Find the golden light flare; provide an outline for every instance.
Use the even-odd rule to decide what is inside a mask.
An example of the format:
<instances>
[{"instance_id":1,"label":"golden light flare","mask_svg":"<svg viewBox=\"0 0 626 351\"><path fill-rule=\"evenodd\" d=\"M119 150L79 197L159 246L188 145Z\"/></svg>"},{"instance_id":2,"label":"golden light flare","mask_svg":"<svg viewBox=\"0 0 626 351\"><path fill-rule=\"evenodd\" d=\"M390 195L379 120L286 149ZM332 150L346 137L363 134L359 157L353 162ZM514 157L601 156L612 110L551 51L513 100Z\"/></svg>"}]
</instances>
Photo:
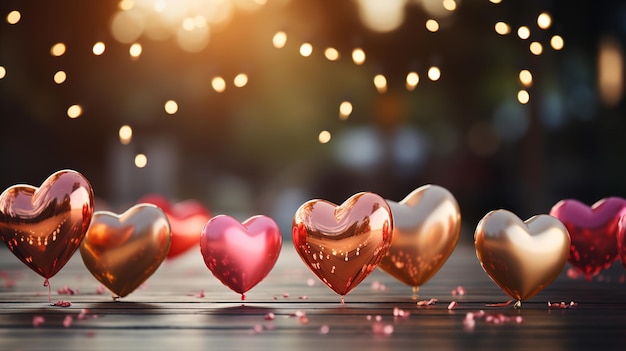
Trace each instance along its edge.
<instances>
[{"instance_id":1,"label":"golden light flare","mask_svg":"<svg viewBox=\"0 0 626 351\"><path fill-rule=\"evenodd\" d=\"M243 73L238 73L233 80L233 85L236 87L240 88L246 86L248 82L248 78L247 74Z\"/></svg>"},{"instance_id":2,"label":"golden light flare","mask_svg":"<svg viewBox=\"0 0 626 351\"><path fill-rule=\"evenodd\" d=\"M98 56L102 55L105 51L106 47L104 43L102 42L97 42L93 45L92 50L93 54L97 56Z\"/></svg>"},{"instance_id":3,"label":"golden light flare","mask_svg":"<svg viewBox=\"0 0 626 351\"><path fill-rule=\"evenodd\" d=\"M57 57L62 56L66 51L66 47L64 43L63 43L60 42L53 45L50 50L51 55Z\"/></svg>"},{"instance_id":4,"label":"golden light flare","mask_svg":"<svg viewBox=\"0 0 626 351\"><path fill-rule=\"evenodd\" d=\"M532 42L529 47L531 53L537 56L542 54L543 50L543 47L541 43L537 42Z\"/></svg>"},{"instance_id":5,"label":"golden light flare","mask_svg":"<svg viewBox=\"0 0 626 351\"><path fill-rule=\"evenodd\" d=\"M521 90L519 90L517 96L518 102L521 104L526 104L529 102L530 98L529 92L523 89Z\"/></svg>"},{"instance_id":6,"label":"golden light flare","mask_svg":"<svg viewBox=\"0 0 626 351\"><path fill-rule=\"evenodd\" d=\"M55 73L53 79L56 84L61 84L65 82L67 77L66 72L61 70Z\"/></svg>"},{"instance_id":7,"label":"golden light flare","mask_svg":"<svg viewBox=\"0 0 626 351\"><path fill-rule=\"evenodd\" d=\"M431 66L428 71L428 76L431 81L435 81L439 80L441 76L441 72L439 68L436 66Z\"/></svg>"},{"instance_id":8,"label":"golden light flare","mask_svg":"<svg viewBox=\"0 0 626 351\"><path fill-rule=\"evenodd\" d=\"M564 40L561 36L557 35L555 35L551 38L550 43L551 47L555 50L562 50L564 47Z\"/></svg>"},{"instance_id":9,"label":"golden light flare","mask_svg":"<svg viewBox=\"0 0 626 351\"><path fill-rule=\"evenodd\" d=\"M76 104L72 105L67 109L67 116L72 119L73 119L77 118L81 116L83 111L81 106Z\"/></svg>"},{"instance_id":10,"label":"golden light flare","mask_svg":"<svg viewBox=\"0 0 626 351\"><path fill-rule=\"evenodd\" d=\"M308 43L303 43L300 47L299 51L300 55L304 57L310 57L313 51L313 47L312 44Z\"/></svg>"},{"instance_id":11,"label":"golden light flare","mask_svg":"<svg viewBox=\"0 0 626 351\"><path fill-rule=\"evenodd\" d=\"M437 32L440 28L440 26L438 22L434 19L428 19L425 24L427 30L431 32Z\"/></svg>"},{"instance_id":12,"label":"golden light flare","mask_svg":"<svg viewBox=\"0 0 626 351\"><path fill-rule=\"evenodd\" d=\"M147 164L148 160L146 155L142 153L138 153L135 157L134 162L136 167L139 168L143 168L147 166Z\"/></svg>"},{"instance_id":13,"label":"golden light flare","mask_svg":"<svg viewBox=\"0 0 626 351\"><path fill-rule=\"evenodd\" d=\"M409 72L406 77L406 89L410 91L412 91L415 89L419 82L419 76L417 72Z\"/></svg>"},{"instance_id":14,"label":"golden light flare","mask_svg":"<svg viewBox=\"0 0 626 351\"><path fill-rule=\"evenodd\" d=\"M528 87L532 86L533 80L532 74L529 70L525 69L524 69L520 71L519 76L519 80L522 85L526 87Z\"/></svg>"},{"instance_id":15,"label":"golden light flare","mask_svg":"<svg viewBox=\"0 0 626 351\"><path fill-rule=\"evenodd\" d=\"M175 114L178 110L178 105L176 101L172 100L168 100L164 105L164 109L167 114L171 115Z\"/></svg>"},{"instance_id":16,"label":"golden light flare","mask_svg":"<svg viewBox=\"0 0 626 351\"><path fill-rule=\"evenodd\" d=\"M279 31L273 36L272 41L274 47L279 49L285 47L287 40L287 35L284 31Z\"/></svg>"},{"instance_id":17,"label":"golden light flare","mask_svg":"<svg viewBox=\"0 0 626 351\"><path fill-rule=\"evenodd\" d=\"M374 77L373 81L376 88L379 93L385 93L387 90L387 80L385 76L381 74L379 74Z\"/></svg>"},{"instance_id":18,"label":"golden light flare","mask_svg":"<svg viewBox=\"0 0 626 351\"><path fill-rule=\"evenodd\" d=\"M501 35L506 35L510 33L511 32L511 28L507 23L503 22L497 22L495 25L495 32Z\"/></svg>"},{"instance_id":19,"label":"golden light flare","mask_svg":"<svg viewBox=\"0 0 626 351\"><path fill-rule=\"evenodd\" d=\"M129 51L131 58L136 59L142 54L142 45L138 43L135 43L130 46Z\"/></svg>"},{"instance_id":20,"label":"golden light flare","mask_svg":"<svg viewBox=\"0 0 626 351\"><path fill-rule=\"evenodd\" d=\"M351 102L347 101L342 101L339 107L339 116L341 120L345 120L348 119L351 114L353 110L353 106Z\"/></svg>"},{"instance_id":21,"label":"golden light flare","mask_svg":"<svg viewBox=\"0 0 626 351\"><path fill-rule=\"evenodd\" d=\"M324 130L319 133L318 138L319 143L324 144L328 143L331 139L331 134L329 131L325 130Z\"/></svg>"},{"instance_id":22,"label":"golden light flare","mask_svg":"<svg viewBox=\"0 0 626 351\"><path fill-rule=\"evenodd\" d=\"M522 26L518 28L517 34L519 38L525 40L529 38L530 36L530 29L526 26Z\"/></svg>"},{"instance_id":23,"label":"golden light flare","mask_svg":"<svg viewBox=\"0 0 626 351\"><path fill-rule=\"evenodd\" d=\"M4 66L0 66L0 79L6 78L5 77L7 72L5 67Z\"/></svg>"},{"instance_id":24,"label":"golden light flare","mask_svg":"<svg viewBox=\"0 0 626 351\"><path fill-rule=\"evenodd\" d=\"M9 12L7 16L6 15L6 20L8 24L13 25L17 24L21 19L21 14L18 10L14 10L10 12Z\"/></svg>"},{"instance_id":25,"label":"golden light flare","mask_svg":"<svg viewBox=\"0 0 626 351\"><path fill-rule=\"evenodd\" d=\"M355 48L352 52L352 56L353 62L357 65L361 65L365 62L366 58L366 55L362 48Z\"/></svg>"},{"instance_id":26,"label":"golden light flare","mask_svg":"<svg viewBox=\"0 0 626 351\"><path fill-rule=\"evenodd\" d=\"M327 60L328 59L330 61L335 61L339 59L339 52L335 48L329 47L325 49L324 54Z\"/></svg>"},{"instance_id":27,"label":"golden light flare","mask_svg":"<svg viewBox=\"0 0 626 351\"><path fill-rule=\"evenodd\" d=\"M546 29L550 28L550 27L552 23L552 19L550 15L548 13L544 12L539 15L537 19L537 23L538 27L545 30Z\"/></svg>"},{"instance_id":28,"label":"golden light flare","mask_svg":"<svg viewBox=\"0 0 626 351\"><path fill-rule=\"evenodd\" d=\"M212 87L217 93L221 93L225 91L226 89L226 81L222 78L223 77L217 76L213 78L211 82Z\"/></svg>"},{"instance_id":29,"label":"golden light flare","mask_svg":"<svg viewBox=\"0 0 626 351\"><path fill-rule=\"evenodd\" d=\"M132 128L128 125L124 125L120 127L119 131L119 135L120 143L124 145L128 145L132 140L133 132Z\"/></svg>"}]
</instances>

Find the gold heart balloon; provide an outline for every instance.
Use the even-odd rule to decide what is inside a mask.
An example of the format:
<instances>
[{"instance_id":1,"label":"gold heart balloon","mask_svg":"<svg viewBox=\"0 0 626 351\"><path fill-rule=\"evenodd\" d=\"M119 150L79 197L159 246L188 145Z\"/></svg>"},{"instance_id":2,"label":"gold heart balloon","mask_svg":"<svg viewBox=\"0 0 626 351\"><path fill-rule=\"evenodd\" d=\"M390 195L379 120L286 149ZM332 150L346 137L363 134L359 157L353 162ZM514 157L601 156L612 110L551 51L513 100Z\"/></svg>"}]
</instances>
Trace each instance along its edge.
<instances>
[{"instance_id":1,"label":"gold heart balloon","mask_svg":"<svg viewBox=\"0 0 626 351\"><path fill-rule=\"evenodd\" d=\"M315 275L334 291L342 296L346 295L374 270L387 251L392 239L393 231L393 220L390 208L384 199L376 194L364 192L353 195L339 206L324 200L312 200L305 203L296 211L292 226L292 236L294 245L299 255Z\"/></svg>"},{"instance_id":2,"label":"gold heart balloon","mask_svg":"<svg viewBox=\"0 0 626 351\"><path fill-rule=\"evenodd\" d=\"M461 218L459 206L453 195L445 188L434 185L425 185L410 193L399 203L387 200L392 212L394 220L394 231L392 243L387 254L380 263L379 267L402 282L413 287L415 294L421 286L435 275L443 265L454 250L458 241L461 227Z\"/></svg>"},{"instance_id":3,"label":"gold heart balloon","mask_svg":"<svg viewBox=\"0 0 626 351\"><path fill-rule=\"evenodd\" d=\"M119 297L124 297L132 292L152 275L167 256L171 243L171 232L169 223L166 216L161 209L153 205L147 204L139 204L132 207L122 214L118 215L110 212L98 211L94 214L92 222L80 247L80 252L85 265L95 278Z\"/></svg>"},{"instance_id":4,"label":"gold heart balloon","mask_svg":"<svg viewBox=\"0 0 626 351\"><path fill-rule=\"evenodd\" d=\"M518 301L517 307L521 306L521 301L530 298L545 288L559 275L568 259L570 244L570 237L566 228L557 218L547 215L537 215L523 222L514 214L505 210L494 210L484 216L477 226L475 233L475 245L477 256L483 268L495 283L507 294Z\"/></svg>"}]
</instances>

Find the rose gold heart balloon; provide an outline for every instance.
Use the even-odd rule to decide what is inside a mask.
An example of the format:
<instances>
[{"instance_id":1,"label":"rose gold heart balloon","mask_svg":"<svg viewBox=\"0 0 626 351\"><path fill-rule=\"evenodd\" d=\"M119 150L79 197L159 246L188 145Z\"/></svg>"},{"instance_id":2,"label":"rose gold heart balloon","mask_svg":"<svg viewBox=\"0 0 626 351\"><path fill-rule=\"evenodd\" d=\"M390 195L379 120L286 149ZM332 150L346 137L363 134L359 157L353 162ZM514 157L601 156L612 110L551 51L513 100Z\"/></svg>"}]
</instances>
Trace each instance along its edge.
<instances>
[{"instance_id":1,"label":"rose gold heart balloon","mask_svg":"<svg viewBox=\"0 0 626 351\"><path fill-rule=\"evenodd\" d=\"M461 218L459 206L453 195L447 189L434 185L425 185L413 191L399 203L387 200L392 212L394 220L394 231L392 243L387 254L380 263L379 267L402 282L414 288L414 292L417 293L418 288L435 275L437 271L441 268L453 251L458 241L461 227Z\"/></svg>"},{"instance_id":2,"label":"rose gold heart balloon","mask_svg":"<svg viewBox=\"0 0 626 351\"><path fill-rule=\"evenodd\" d=\"M95 213L90 227L80 248L80 252L85 265L95 278L119 297L124 297L132 292L155 272L167 255L171 242L171 231L166 215L156 206L149 204L139 204L132 207L120 215L104 211Z\"/></svg>"},{"instance_id":3,"label":"rose gold heart balloon","mask_svg":"<svg viewBox=\"0 0 626 351\"><path fill-rule=\"evenodd\" d=\"M201 253L208 268L224 285L241 294L242 300L246 299L244 293L255 286L267 276L273 267L279 256L282 245L282 236L278 226L271 218L261 215L252 217L241 223L229 216L219 215L209 220L202 230L200 241Z\"/></svg>"},{"instance_id":4,"label":"rose gold heart balloon","mask_svg":"<svg viewBox=\"0 0 626 351\"><path fill-rule=\"evenodd\" d=\"M547 215L537 215L523 222L514 214L505 210L496 210L488 213L479 223L475 232L475 245L477 256L483 268L495 283L506 293L518 301L517 306L521 306L521 301L530 298L548 286L561 272L568 258L570 246L570 238L566 228L557 218Z\"/></svg>"},{"instance_id":5,"label":"rose gold heart balloon","mask_svg":"<svg viewBox=\"0 0 626 351\"><path fill-rule=\"evenodd\" d=\"M88 181L80 174L71 170L63 170L53 174L38 188L27 185L15 185L5 190L0 196L0 238L21 261L34 271L46 279L44 285L48 286L47 280L53 276L67 263L79 246L84 237L93 215L94 197L92 188Z\"/></svg>"},{"instance_id":6,"label":"rose gold heart balloon","mask_svg":"<svg viewBox=\"0 0 626 351\"><path fill-rule=\"evenodd\" d=\"M316 276L322 280L326 285L342 297L347 294L374 270L387 252L393 236L393 220L391 210L384 199L373 193L364 192L353 195L339 206L324 200L312 200L305 203L296 211L292 225L292 234L294 246L302 259Z\"/></svg>"}]
</instances>

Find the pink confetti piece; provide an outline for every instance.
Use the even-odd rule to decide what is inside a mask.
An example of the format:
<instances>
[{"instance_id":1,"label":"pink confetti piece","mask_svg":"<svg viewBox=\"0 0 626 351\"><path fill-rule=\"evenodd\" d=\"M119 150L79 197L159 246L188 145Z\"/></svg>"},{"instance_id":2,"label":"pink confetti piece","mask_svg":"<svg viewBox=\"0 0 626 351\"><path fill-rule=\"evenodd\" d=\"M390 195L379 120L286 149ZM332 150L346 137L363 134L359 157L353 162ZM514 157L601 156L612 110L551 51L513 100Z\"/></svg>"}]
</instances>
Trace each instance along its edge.
<instances>
[{"instance_id":1,"label":"pink confetti piece","mask_svg":"<svg viewBox=\"0 0 626 351\"><path fill-rule=\"evenodd\" d=\"M74 295L78 293L80 291L77 289L73 289L69 287L67 285L62 288L57 290L57 293L60 295Z\"/></svg>"},{"instance_id":2,"label":"pink confetti piece","mask_svg":"<svg viewBox=\"0 0 626 351\"><path fill-rule=\"evenodd\" d=\"M77 317L78 320L82 320L87 318L87 313L88 315L89 311L88 309L81 309Z\"/></svg>"},{"instance_id":3,"label":"pink confetti piece","mask_svg":"<svg viewBox=\"0 0 626 351\"><path fill-rule=\"evenodd\" d=\"M199 290L201 291L197 293L187 294L187 296L192 296L198 298L204 298L205 296L204 290Z\"/></svg>"},{"instance_id":4,"label":"pink confetti piece","mask_svg":"<svg viewBox=\"0 0 626 351\"><path fill-rule=\"evenodd\" d=\"M568 268L566 272L566 276L571 279L577 279L581 277L582 275L582 273L578 270L574 268Z\"/></svg>"},{"instance_id":5,"label":"pink confetti piece","mask_svg":"<svg viewBox=\"0 0 626 351\"><path fill-rule=\"evenodd\" d=\"M459 304L455 301L451 301L447 308L449 310L451 310L455 309L458 305Z\"/></svg>"},{"instance_id":6,"label":"pink confetti piece","mask_svg":"<svg viewBox=\"0 0 626 351\"><path fill-rule=\"evenodd\" d=\"M308 296L304 295L303 296L299 296L298 299L303 300L308 300Z\"/></svg>"},{"instance_id":7,"label":"pink confetti piece","mask_svg":"<svg viewBox=\"0 0 626 351\"><path fill-rule=\"evenodd\" d=\"M43 316L34 316L32 321L33 327L37 328L45 322L45 320Z\"/></svg>"},{"instance_id":8,"label":"pink confetti piece","mask_svg":"<svg viewBox=\"0 0 626 351\"><path fill-rule=\"evenodd\" d=\"M451 291L451 295L455 296L457 295L462 296L466 294L466 292L465 288L459 285Z\"/></svg>"},{"instance_id":9,"label":"pink confetti piece","mask_svg":"<svg viewBox=\"0 0 626 351\"><path fill-rule=\"evenodd\" d=\"M286 292L282 294L283 298L288 298L289 297L289 293L286 293Z\"/></svg>"},{"instance_id":10,"label":"pink confetti piece","mask_svg":"<svg viewBox=\"0 0 626 351\"><path fill-rule=\"evenodd\" d=\"M384 325L381 323L374 323L372 326L372 330L375 335L381 335L388 336L394 333L394 329L393 325L389 324Z\"/></svg>"},{"instance_id":11,"label":"pink confetti piece","mask_svg":"<svg viewBox=\"0 0 626 351\"><path fill-rule=\"evenodd\" d=\"M6 280L3 285L4 285L5 288L11 288L15 287L16 284L14 280Z\"/></svg>"},{"instance_id":12,"label":"pink confetti piece","mask_svg":"<svg viewBox=\"0 0 626 351\"><path fill-rule=\"evenodd\" d=\"M102 285L98 285L96 288L96 294L100 295L104 293L105 289L106 288Z\"/></svg>"},{"instance_id":13,"label":"pink confetti piece","mask_svg":"<svg viewBox=\"0 0 626 351\"><path fill-rule=\"evenodd\" d=\"M382 316L378 315L375 316L375 321L379 322L382 321Z\"/></svg>"},{"instance_id":14,"label":"pink confetti piece","mask_svg":"<svg viewBox=\"0 0 626 351\"><path fill-rule=\"evenodd\" d=\"M328 334L330 330L328 325L322 325L320 328L319 333L323 335L324 335Z\"/></svg>"},{"instance_id":15,"label":"pink confetti piece","mask_svg":"<svg viewBox=\"0 0 626 351\"><path fill-rule=\"evenodd\" d=\"M315 284L315 283L314 279L310 278L308 279L307 280L307 286L314 286Z\"/></svg>"},{"instance_id":16,"label":"pink confetti piece","mask_svg":"<svg viewBox=\"0 0 626 351\"><path fill-rule=\"evenodd\" d=\"M309 320L307 316L302 316L298 318L299 323L304 325L308 324Z\"/></svg>"},{"instance_id":17,"label":"pink confetti piece","mask_svg":"<svg viewBox=\"0 0 626 351\"><path fill-rule=\"evenodd\" d=\"M264 317L265 320L274 320L275 318L275 314L271 312L269 313L267 313Z\"/></svg>"},{"instance_id":18,"label":"pink confetti piece","mask_svg":"<svg viewBox=\"0 0 626 351\"><path fill-rule=\"evenodd\" d=\"M278 296L273 296L273 300L278 300Z\"/></svg>"},{"instance_id":19,"label":"pink confetti piece","mask_svg":"<svg viewBox=\"0 0 626 351\"><path fill-rule=\"evenodd\" d=\"M410 312L406 310L403 310L397 307L394 307L393 311L393 315L394 317L407 318L410 316Z\"/></svg>"},{"instance_id":20,"label":"pink confetti piece","mask_svg":"<svg viewBox=\"0 0 626 351\"><path fill-rule=\"evenodd\" d=\"M367 315L366 318L366 320L370 321L372 318L372 316L371 315Z\"/></svg>"},{"instance_id":21,"label":"pink confetti piece","mask_svg":"<svg viewBox=\"0 0 626 351\"><path fill-rule=\"evenodd\" d=\"M432 298L428 300L421 300L416 303L417 306L420 307L426 306L430 306L434 304L439 300L435 298Z\"/></svg>"},{"instance_id":22,"label":"pink confetti piece","mask_svg":"<svg viewBox=\"0 0 626 351\"><path fill-rule=\"evenodd\" d=\"M263 326L260 324L256 324L253 329L253 332L256 334L262 333L263 331Z\"/></svg>"},{"instance_id":23,"label":"pink confetti piece","mask_svg":"<svg viewBox=\"0 0 626 351\"><path fill-rule=\"evenodd\" d=\"M71 306L71 302L70 301L66 301L60 300L52 304L51 305L51 306L62 307L69 307Z\"/></svg>"},{"instance_id":24,"label":"pink confetti piece","mask_svg":"<svg viewBox=\"0 0 626 351\"><path fill-rule=\"evenodd\" d=\"M63 321L63 325L65 328L69 328L71 325L73 320L72 316L68 315L66 315Z\"/></svg>"},{"instance_id":25,"label":"pink confetti piece","mask_svg":"<svg viewBox=\"0 0 626 351\"><path fill-rule=\"evenodd\" d=\"M563 301L559 303L555 303L548 301L547 303L547 307L550 309L565 309L577 306L578 304L573 301L569 301L571 302L568 304Z\"/></svg>"},{"instance_id":26,"label":"pink confetti piece","mask_svg":"<svg viewBox=\"0 0 626 351\"><path fill-rule=\"evenodd\" d=\"M486 304L487 307L504 307L508 306L516 300L512 299L505 302L500 303Z\"/></svg>"}]
</instances>

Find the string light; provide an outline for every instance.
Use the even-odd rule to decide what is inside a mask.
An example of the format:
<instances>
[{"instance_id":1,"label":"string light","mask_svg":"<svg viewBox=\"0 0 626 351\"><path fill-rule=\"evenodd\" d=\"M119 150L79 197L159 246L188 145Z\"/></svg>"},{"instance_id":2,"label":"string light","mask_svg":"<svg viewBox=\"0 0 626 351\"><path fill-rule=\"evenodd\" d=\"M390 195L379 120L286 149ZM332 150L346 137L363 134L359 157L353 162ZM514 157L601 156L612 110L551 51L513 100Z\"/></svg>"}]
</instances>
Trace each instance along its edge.
<instances>
[{"instance_id":1,"label":"string light","mask_svg":"<svg viewBox=\"0 0 626 351\"><path fill-rule=\"evenodd\" d=\"M506 35L510 33L511 29L509 25L507 23L503 22L497 22L495 25L495 32L501 35Z\"/></svg>"},{"instance_id":2,"label":"string light","mask_svg":"<svg viewBox=\"0 0 626 351\"><path fill-rule=\"evenodd\" d=\"M245 86L248 82L248 76L244 73L239 73L233 80L233 85L236 87L240 88Z\"/></svg>"},{"instance_id":3,"label":"string light","mask_svg":"<svg viewBox=\"0 0 626 351\"><path fill-rule=\"evenodd\" d=\"M453 11L456 10L457 6L456 1L454 0L443 0L443 2L442 4L445 9L449 11Z\"/></svg>"},{"instance_id":4,"label":"string light","mask_svg":"<svg viewBox=\"0 0 626 351\"><path fill-rule=\"evenodd\" d=\"M539 28L544 29L544 30L549 28L550 27L552 23L552 19L550 15L549 14L544 12L539 15L537 19L537 24Z\"/></svg>"},{"instance_id":5,"label":"string light","mask_svg":"<svg viewBox=\"0 0 626 351\"><path fill-rule=\"evenodd\" d=\"M413 91L418 84L419 82L419 75L415 72L410 72L407 74L406 81L406 89L410 91Z\"/></svg>"},{"instance_id":6,"label":"string light","mask_svg":"<svg viewBox=\"0 0 626 351\"><path fill-rule=\"evenodd\" d=\"M74 119L80 117L82 114L82 107L79 105L74 104L76 105L71 105L67 110L67 116L72 119Z\"/></svg>"},{"instance_id":7,"label":"string light","mask_svg":"<svg viewBox=\"0 0 626 351\"><path fill-rule=\"evenodd\" d=\"M175 114L178 110L178 105L176 101L172 100L168 100L164 105L165 112L170 115L171 115Z\"/></svg>"},{"instance_id":8,"label":"string light","mask_svg":"<svg viewBox=\"0 0 626 351\"><path fill-rule=\"evenodd\" d=\"M14 10L10 12L9 13L6 18L7 23L14 25L18 23L21 19L21 14L19 11L15 10Z\"/></svg>"},{"instance_id":9,"label":"string light","mask_svg":"<svg viewBox=\"0 0 626 351\"><path fill-rule=\"evenodd\" d=\"M365 52L360 48L355 48L352 52L352 56L353 62L357 65L361 65L365 62L366 58Z\"/></svg>"},{"instance_id":10,"label":"string light","mask_svg":"<svg viewBox=\"0 0 626 351\"><path fill-rule=\"evenodd\" d=\"M431 32L436 32L438 31L440 27L438 22L436 20L432 19L428 19L425 25L427 30Z\"/></svg>"},{"instance_id":11,"label":"string light","mask_svg":"<svg viewBox=\"0 0 626 351\"><path fill-rule=\"evenodd\" d=\"M517 98L520 104L527 104L529 101L530 96L529 95L528 91L522 89L522 90L519 91L517 95Z\"/></svg>"},{"instance_id":12,"label":"string light","mask_svg":"<svg viewBox=\"0 0 626 351\"><path fill-rule=\"evenodd\" d=\"M381 74L379 74L374 77L374 84L376 88L379 93L385 93L387 90L387 81L385 76Z\"/></svg>"},{"instance_id":13,"label":"string light","mask_svg":"<svg viewBox=\"0 0 626 351\"><path fill-rule=\"evenodd\" d=\"M135 160L134 160L136 168L142 168L146 167L147 163L147 157L145 154L141 153L140 153L135 156Z\"/></svg>"},{"instance_id":14,"label":"string light","mask_svg":"<svg viewBox=\"0 0 626 351\"><path fill-rule=\"evenodd\" d=\"M490 2L495 4L499 4L503 1L501 0L489 0Z\"/></svg>"},{"instance_id":15,"label":"string light","mask_svg":"<svg viewBox=\"0 0 626 351\"><path fill-rule=\"evenodd\" d=\"M4 66L0 66L0 79L3 79L6 75L6 68Z\"/></svg>"},{"instance_id":16,"label":"string light","mask_svg":"<svg viewBox=\"0 0 626 351\"><path fill-rule=\"evenodd\" d=\"M66 47L64 43L57 43L53 45L50 50L51 55L57 57L62 56L66 51Z\"/></svg>"},{"instance_id":17,"label":"string light","mask_svg":"<svg viewBox=\"0 0 626 351\"><path fill-rule=\"evenodd\" d=\"M133 131L131 127L127 125L124 125L120 127L119 132L119 137L121 144L126 145L127 145L131 142L133 134Z\"/></svg>"},{"instance_id":18,"label":"string light","mask_svg":"<svg viewBox=\"0 0 626 351\"><path fill-rule=\"evenodd\" d=\"M217 76L213 78L211 83L213 88L216 92L220 93L224 92L226 88L226 84L225 80L221 77L219 76Z\"/></svg>"},{"instance_id":19,"label":"string light","mask_svg":"<svg viewBox=\"0 0 626 351\"><path fill-rule=\"evenodd\" d=\"M325 57L330 61L335 61L339 59L339 51L334 48L330 47L326 49L324 53Z\"/></svg>"},{"instance_id":20,"label":"string light","mask_svg":"<svg viewBox=\"0 0 626 351\"><path fill-rule=\"evenodd\" d=\"M105 50L105 44L102 42L98 42L93 45L92 51L94 55L98 56L103 54Z\"/></svg>"},{"instance_id":21,"label":"string light","mask_svg":"<svg viewBox=\"0 0 626 351\"><path fill-rule=\"evenodd\" d=\"M341 120L346 120L351 114L353 110L353 108L352 104L348 101L344 101L340 104L339 109L339 116Z\"/></svg>"},{"instance_id":22,"label":"string light","mask_svg":"<svg viewBox=\"0 0 626 351\"><path fill-rule=\"evenodd\" d=\"M532 42L529 47L530 50L532 54L537 55L537 56L542 54L543 50L543 47L541 43L537 42Z\"/></svg>"},{"instance_id":23,"label":"string light","mask_svg":"<svg viewBox=\"0 0 626 351\"><path fill-rule=\"evenodd\" d=\"M525 40L529 38L530 36L530 30L529 28L525 26L522 26L518 28L517 34L519 38Z\"/></svg>"},{"instance_id":24,"label":"string light","mask_svg":"<svg viewBox=\"0 0 626 351\"><path fill-rule=\"evenodd\" d=\"M282 48L286 45L287 39L287 34L282 31L278 31L273 37L272 42L274 47L277 48Z\"/></svg>"},{"instance_id":25,"label":"string light","mask_svg":"<svg viewBox=\"0 0 626 351\"><path fill-rule=\"evenodd\" d=\"M532 75L530 71L526 69L522 70L521 70L519 74L519 79L520 83L526 87L528 87L532 86L533 80Z\"/></svg>"},{"instance_id":26,"label":"string light","mask_svg":"<svg viewBox=\"0 0 626 351\"><path fill-rule=\"evenodd\" d=\"M551 39L550 42L551 47L555 50L562 50L564 46L564 41L562 37L558 35L554 35Z\"/></svg>"},{"instance_id":27,"label":"string light","mask_svg":"<svg viewBox=\"0 0 626 351\"><path fill-rule=\"evenodd\" d=\"M325 144L329 142L331 139L331 134L329 131L325 130L324 130L320 132L318 136L318 140L321 144Z\"/></svg>"},{"instance_id":28,"label":"string light","mask_svg":"<svg viewBox=\"0 0 626 351\"><path fill-rule=\"evenodd\" d=\"M428 76L431 81L435 81L439 80L441 76L441 72L439 68L435 66L433 66L429 68L428 72Z\"/></svg>"},{"instance_id":29,"label":"string light","mask_svg":"<svg viewBox=\"0 0 626 351\"><path fill-rule=\"evenodd\" d=\"M299 51L300 55L304 57L308 57L312 54L313 50L313 48L312 44L308 43L303 43L300 47Z\"/></svg>"},{"instance_id":30,"label":"string light","mask_svg":"<svg viewBox=\"0 0 626 351\"><path fill-rule=\"evenodd\" d=\"M142 47L141 44L137 43L135 43L130 46L129 53L131 57L132 58L136 59L137 58L141 55L142 51Z\"/></svg>"},{"instance_id":31,"label":"string light","mask_svg":"<svg viewBox=\"0 0 626 351\"><path fill-rule=\"evenodd\" d=\"M53 78L55 83L57 84L61 84L65 81L67 77L65 72L61 70L56 72Z\"/></svg>"}]
</instances>

